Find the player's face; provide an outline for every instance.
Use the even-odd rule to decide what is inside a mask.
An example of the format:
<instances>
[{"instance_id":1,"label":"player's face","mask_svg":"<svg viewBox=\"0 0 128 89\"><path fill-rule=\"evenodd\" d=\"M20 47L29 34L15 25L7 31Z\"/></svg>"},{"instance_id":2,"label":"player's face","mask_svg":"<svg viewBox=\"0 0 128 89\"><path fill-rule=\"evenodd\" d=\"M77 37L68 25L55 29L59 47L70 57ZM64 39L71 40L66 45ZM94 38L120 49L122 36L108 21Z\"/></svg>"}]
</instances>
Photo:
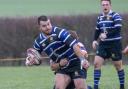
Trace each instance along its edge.
<instances>
[{"instance_id":1,"label":"player's face","mask_svg":"<svg viewBox=\"0 0 128 89\"><path fill-rule=\"evenodd\" d=\"M52 26L50 20L46 20L48 21L40 21L39 28L44 34L49 35L50 34L52 30Z\"/></svg>"},{"instance_id":2,"label":"player's face","mask_svg":"<svg viewBox=\"0 0 128 89\"><path fill-rule=\"evenodd\" d=\"M103 13L108 14L111 8L111 5L109 1L102 1L101 4Z\"/></svg>"}]
</instances>

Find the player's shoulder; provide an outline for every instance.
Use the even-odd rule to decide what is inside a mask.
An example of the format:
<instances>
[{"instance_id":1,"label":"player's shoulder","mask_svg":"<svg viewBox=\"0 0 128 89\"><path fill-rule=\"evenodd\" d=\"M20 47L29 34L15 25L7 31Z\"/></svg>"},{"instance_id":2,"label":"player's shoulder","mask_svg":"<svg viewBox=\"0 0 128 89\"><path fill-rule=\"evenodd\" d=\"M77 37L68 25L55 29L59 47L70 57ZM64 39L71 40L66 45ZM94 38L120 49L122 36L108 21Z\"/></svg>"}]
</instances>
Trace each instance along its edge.
<instances>
[{"instance_id":1,"label":"player's shoulder","mask_svg":"<svg viewBox=\"0 0 128 89\"><path fill-rule=\"evenodd\" d=\"M56 26L57 27L53 27L53 33L59 34L60 32L64 30L65 32L66 29L65 28L61 28Z\"/></svg>"},{"instance_id":2,"label":"player's shoulder","mask_svg":"<svg viewBox=\"0 0 128 89\"><path fill-rule=\"evenodd\" d=\"M98 19L103 16L102 12L101 14L100 12L97 16Z\"/></svg>"},{"instance_id":3,"label":"player's shoulder","mask_svg":"<svg viewBox=\"0 0 128 89\"><path fill-rule=\"evenodd\" d=\"M114 11L111 13L112 17L116 19L117 18L121 18L121 15L117 12Z\"/></svg>"},{"instance_id":4,"label":"player's shoulder","mask_svg":"<svg viewBox=\"0 0 128 89\"><path fill-rule=\"evenodd\" d=\"M35 37L35 41L38 42L39 42L45 39L46 38L44 34L43 33L39 33L39 35Z\"/></svg>"}]
</instances>

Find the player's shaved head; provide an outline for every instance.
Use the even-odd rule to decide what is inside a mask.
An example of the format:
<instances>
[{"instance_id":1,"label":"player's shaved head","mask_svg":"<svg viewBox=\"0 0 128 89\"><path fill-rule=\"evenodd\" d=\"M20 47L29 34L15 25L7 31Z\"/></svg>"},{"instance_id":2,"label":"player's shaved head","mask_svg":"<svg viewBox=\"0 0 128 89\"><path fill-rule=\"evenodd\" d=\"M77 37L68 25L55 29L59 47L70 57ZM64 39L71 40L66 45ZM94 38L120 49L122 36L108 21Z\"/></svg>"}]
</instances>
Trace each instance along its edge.
<instances>
[{"instance_id":1,"label":"player's shaved head","mask_svg":"<svg viewBox=\"0 0 128 89\"><path fill-rule=\"evenodd\" d=\"M101 2L104 1L108 1L111 5L111 0L101 0Z\"/></svg>"},{"instance_id":2,"label":"player's shaved head","mask_svg":"<svg viewBox=\"0 0 128 89\"><path fill-rule=\"evenodd\" d=\"M38 18L38 24L40 24L40 21L48 21L48 17L44 15L43 15L39 17Z\"/></svg>"}]
</instances>

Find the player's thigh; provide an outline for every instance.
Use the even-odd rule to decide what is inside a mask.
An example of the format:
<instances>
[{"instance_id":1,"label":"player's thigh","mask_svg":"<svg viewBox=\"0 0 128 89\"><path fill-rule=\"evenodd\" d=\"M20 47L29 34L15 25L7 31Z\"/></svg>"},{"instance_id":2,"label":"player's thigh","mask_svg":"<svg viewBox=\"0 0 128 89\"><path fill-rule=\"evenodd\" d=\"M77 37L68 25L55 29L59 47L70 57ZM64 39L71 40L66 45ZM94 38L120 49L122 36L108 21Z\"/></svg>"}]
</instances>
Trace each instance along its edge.
<instances>
[{"instance_id":1,"label":"player's thigh","mask_svg":"<svg viewBox=\"0 0 128 89\"><path fill-rule=\"evenodd\" d=\"M69 83L71 80L70 76L65 74L57 73L55 76L55 86L60 89L63 88L61 89L65 88L66 88L66 87Z\"/></svg>"},{"instance_id":2,"label":"player's thigh","mask_svg":"<svg viewBox=\"0 0 128 89\"><path fill-rule=\"evenodd\" d=\"M71 74L71 78L73 79L75 86L76 89L87 89L84 87L87 87L85 79L86 77L84 72L81 68L81 70L76 71Z\"/></svg>"},{"instance_id":3,"label":"player's thigh","mask_svg":"<svg viewBox=\"0 0 128 89\"><path fill-rule=\"evenodd\" d=\"M87 89L87 87L86 80L82 78L76 78L78 79L74 79L75 88L78 89Z\"/></svg>"},{"instance_id":4,"label":"player's thigh","mask_svg":"<svg viewBox=\"0 0 128 89\"><path fill-rule=\"evenodd\" d=\"M111 57L113 61L118 61L122 60L122 45L120 41L115 42L117 43L113 43L111 49L110 48L111 53Z\"/></svg>"}]
</instances>

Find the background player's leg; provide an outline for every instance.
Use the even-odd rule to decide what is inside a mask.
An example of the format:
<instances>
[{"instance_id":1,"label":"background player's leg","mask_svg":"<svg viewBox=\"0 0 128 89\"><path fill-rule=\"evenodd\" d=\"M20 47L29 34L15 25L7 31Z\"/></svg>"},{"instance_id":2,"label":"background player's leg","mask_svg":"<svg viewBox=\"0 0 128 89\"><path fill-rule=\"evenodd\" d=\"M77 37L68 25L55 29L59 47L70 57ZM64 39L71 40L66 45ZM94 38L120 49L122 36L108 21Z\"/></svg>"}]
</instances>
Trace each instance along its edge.
<instances>
[{"instance_id":1,"label":"background player's leg","mask_svg":"<svg viewBox=\"0 0 128 89\"><path fill-rule=\"evenodd\" d=\"M125 74L124 70L122 66L122 60L118 61L115 61L113 62L115 67L116 68L119 79L120 85L120 89L126 89L124 88L125 78Z\"/></svg>"},{"instance_id":2,"label":"background player's leg","mask_svg":"<svg viewBox=\"0 0 128 89\"><path fill-rule=\"evenodd\" d=\"M94 65L94 89L98 89L100 79L101 75L101 67L104 61L104 59L103 58L99 56L95 56Z\"/></svg>"}]
</instances>

